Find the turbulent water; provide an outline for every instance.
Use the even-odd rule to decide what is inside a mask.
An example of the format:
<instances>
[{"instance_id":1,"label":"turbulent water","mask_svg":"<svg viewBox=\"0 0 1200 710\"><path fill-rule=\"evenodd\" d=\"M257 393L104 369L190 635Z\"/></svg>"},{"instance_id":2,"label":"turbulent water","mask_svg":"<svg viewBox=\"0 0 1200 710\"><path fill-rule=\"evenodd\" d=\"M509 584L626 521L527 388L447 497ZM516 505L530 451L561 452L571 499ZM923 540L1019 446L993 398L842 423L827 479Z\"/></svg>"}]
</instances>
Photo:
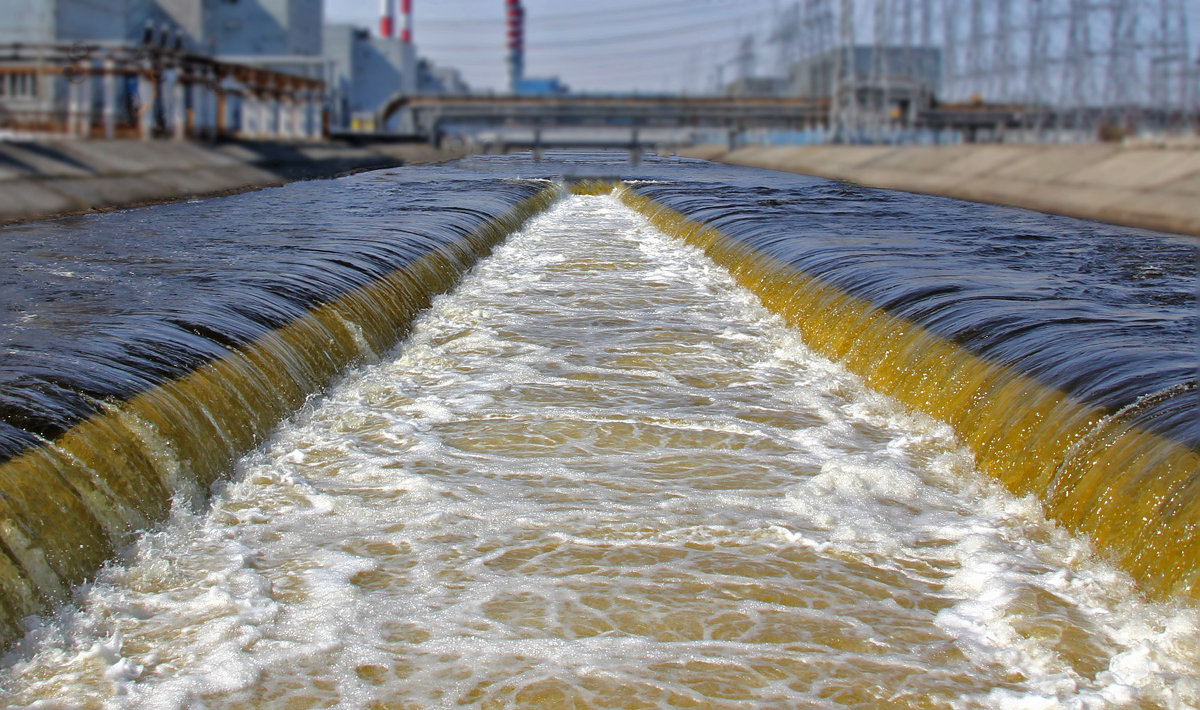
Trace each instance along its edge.
<instances>
[{"instance_id":1,"label":"turbulent water","mask_svg":"<svg viewBox=\"0 0 1200 710\"><path fill-rule=\"evenodd\" d=\"M352 373L277 431L203 507L178 501L170 521L143 538L53 619L45 619L7 659L0 703L46 707L677 707L1188 707L1200 704L1200 620L1194 607L1141 602L1126 578L1041 516L1036 501L1008 496L973 470L972 457L948 427L908 411L813 352L704 256L657 232L611 196L572 196L532 221L426 313L400 349Z\"/></svg>"}]
</instances>

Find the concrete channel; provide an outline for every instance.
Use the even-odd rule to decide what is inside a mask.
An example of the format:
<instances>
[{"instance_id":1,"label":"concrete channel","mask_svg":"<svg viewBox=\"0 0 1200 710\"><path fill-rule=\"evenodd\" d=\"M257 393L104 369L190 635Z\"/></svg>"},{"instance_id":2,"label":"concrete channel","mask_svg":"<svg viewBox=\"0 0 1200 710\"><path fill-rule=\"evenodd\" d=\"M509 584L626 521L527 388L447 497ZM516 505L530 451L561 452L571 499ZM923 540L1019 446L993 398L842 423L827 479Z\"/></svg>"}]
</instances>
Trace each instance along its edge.
<instances>
[{"instance_id":1,"label":"concrete channel","mask_svg":"<svg viewBox=\"0 0 1200 710\"><path fill-rule=\"evenodd\" d=\"M417 163L436 162L462 156L460 152L411 143L380 143L361 145L346 143L233 142L214 143L125 140L105 141L60 140L29 142L0 142L0 223L231 193L282 184L294 180L332 177L339 174Z\"/></svg>"},{"instance_id":2,"label":"concrete channel","mask_svg":"<svg viewBox=\"0 0 1200 710\"><path fill-rule=\"evenodd\" d=\"M972 201L1008 205L1050 213L1134 227L1200 236L1200 143L1179 144L1005 144L933 146L842 146L746 147L730 150L724 146L701 146L680 152L684 155L726 163L812 175L879 188L944 196Z\"/></svg>"}]
</instances>

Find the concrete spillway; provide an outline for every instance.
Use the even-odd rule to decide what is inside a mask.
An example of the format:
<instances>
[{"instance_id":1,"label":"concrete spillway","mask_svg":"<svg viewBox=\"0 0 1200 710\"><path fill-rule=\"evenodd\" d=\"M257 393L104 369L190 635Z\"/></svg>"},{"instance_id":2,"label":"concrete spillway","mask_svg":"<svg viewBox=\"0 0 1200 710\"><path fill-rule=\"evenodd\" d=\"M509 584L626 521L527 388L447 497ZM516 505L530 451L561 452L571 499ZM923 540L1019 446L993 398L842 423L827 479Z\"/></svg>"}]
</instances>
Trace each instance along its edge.
<instances>
[{"instance_id":1,"label":"concrete spillway","mask_svg":"<svg viewBox=\"0 0 1200 710\"><path fill-rule=\"evenodd\" d=\"M69 255L64 236L80 225L117 243L146 229L138 211L21 227L8 234L43 275L86 284L102 307L74 314L59 289L15 297L4 397L4 502L20 504L4 531L12 638L29 629L2 687L10 702L97 697L114 705L458 703L531 705L884 703L939 707L959 703L1187 703L1196 697L1193 597L1196 593L1194 372L1189 357L1194 314L1195 256L1188 242L998 208L864 191L821 181L686 162L652 162L622 183L574 181L572 197L551 172L617 172L604 156L569 155L539 166L511 157L389 173L153 210L174 228L140 261L110 271L111 255ZM116 548L120 556L52 620L17 628L21 614L59 599ZM499 241L505 244L414 322L412 315ZM136 541L127 530L170 514L170 522ZM135 307L106 292L116 282L134 295ZM229 474L206 504L195 493ZM1140 600L1131 580L1170 602ZM307 399L349 365L351 369L319 398ZM1043 512L1088 536L1070 536Z\"/></svg>"}]
</instances>

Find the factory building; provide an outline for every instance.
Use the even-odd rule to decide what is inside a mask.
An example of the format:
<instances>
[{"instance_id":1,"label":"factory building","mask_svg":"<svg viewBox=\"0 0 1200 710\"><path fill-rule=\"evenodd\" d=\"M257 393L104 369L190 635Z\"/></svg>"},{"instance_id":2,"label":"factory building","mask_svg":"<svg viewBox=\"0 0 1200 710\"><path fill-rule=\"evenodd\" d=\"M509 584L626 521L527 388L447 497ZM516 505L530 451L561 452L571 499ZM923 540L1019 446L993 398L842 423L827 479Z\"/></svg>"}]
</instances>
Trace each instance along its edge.
<instances>
[{"instance_id":1,"label":"factory building","mask_svg":"<svg viewBox=\"0 0 1200 710\"><path fill-rule=\"evenodd\" d=\"M382 0L379 33L346 25L323 26L323 0L0 0L0 104L0 137L9 134L63 133L86 136L142 135L276 137L309 137L329 126L336 130L398 130L401 126L375 127L377 108L397 93L466 93L467 89L456 70L436 67L418 57L412 39L412 0ZM401 11L400 22L395 22L397 4Z\"/></svg>"},{"instance_id":2,"label":"factory building","mask_svg":"<svg viewBox=\"0 0 1200 710\"><path fill-rule=\"evenodd\" d=\"M340 130L405 132L408 127L399 124L397 117L387 126L376 126L379 108L398 93L413 94L466 94L469 89L456 69L438 67L418 56L413 43L412 0L401 0L397 9L394 0L381 0L378 33L374 34L367 28L344 24L327 24L323 32L323 54L332 64L330 83L331 126ZM399 8L399 21L395 17Z\"/></svg>"},{"instance_id":3,"label":"factory building","mask_svg":"<svg viewBox=\"0 0 1200 710\"><path fill-rule=\"evenodd\" d=\"M58 42L67 42L122 39L126 33L126 0L0 0L0 44L47 45ZM0 65L0 117L14 114L32 116L48 113L64 96L58 77L37 70L36 57L31 56L29 62L13 62Z\"/></svg>"},{"instance_id":4,"label":"factory building","mask_svg":"<svg viewBox=\"0 0 1200 710\"><path fill-rule=\"evenodd\" d=\"M126 35L126 0L0 0L0 17L5 18L0 24L0 43L44 43L56 41L101 40L120 39Z\"/></svg>"},{"instance_id":5,"label":"factory building","mask_svg":"<svg viewBox=\"0 0 1200 710\"><path fill-rule=\"evenodd\" d=\"M0 51L0 135L59 134L112 137L123 135L190 137L242 136L300 139L322 134L325 62L321 55L322 0L0 0Z\"/></svg>"},{"instance_id":6,"label":"factory building","mask_svg":"<svg viewBox=\"0 0 1200 710\"><path fill-rule=\"evenodd\" d=\"M191 50L216 56L320 56L322 45L323 4L321 0L130 0L132 18L146 18L153 22L164 23L183 31L185 47Z\"/></svg>"},{"instance_id":7,"label":"factory building","mask_svg":"<svg viewBox=\"0 0 1200 710\"><path fill-rule=\"evenodd\" d=\"M323 32L324 56L331 61L332 71L330 86L331 121L333 126L345 130L374 130L376 108L398 92L414 93L418 83L417 64L411 43L403 43L390 36L373 36L368 29L344 24L325 25Z\"/></svg>"}]
</instances>

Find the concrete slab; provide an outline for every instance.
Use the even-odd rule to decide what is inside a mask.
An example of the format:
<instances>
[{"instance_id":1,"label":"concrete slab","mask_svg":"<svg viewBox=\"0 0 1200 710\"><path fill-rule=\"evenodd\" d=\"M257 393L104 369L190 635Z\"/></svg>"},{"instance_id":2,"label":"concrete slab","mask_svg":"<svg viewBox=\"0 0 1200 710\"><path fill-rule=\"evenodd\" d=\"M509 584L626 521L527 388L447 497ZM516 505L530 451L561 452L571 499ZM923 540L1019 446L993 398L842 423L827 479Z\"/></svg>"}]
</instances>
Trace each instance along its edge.
<instances>
[{"instance_id":1,"label":"concrete slab","mask_svg":"<svg viewBox=\"0 0 1200 710\"><path fill-rule=\"evenodd\" d=\"M1200 151L1188 150L1126 150L1074 172L1062 180L1076 184L1103 185L1138 190L1153 189L1200 173Z\"/></svg>"},{"instance_id":2,"label":"concrete slab","mask_svg":"<svg viewBox=\"0 0 1200 710\"><path fill-rule=\"evenodd\" d=\"M963 151L959 150L957 146L908 146L901 148L896 148L871 163L872 168L899 169L909 172L937 172L943 170L947 163L954 161L961 157Z\"/></svg>"},{"instance_id":3,"label":"concrete slab","mask_svg":"<svg viewBox=\"0 0 1200 710\"><path fill-rule=\"evenodd\" d=\"M41 143L0 143L0 222L50 216L58 214L240 191L281 184L290 180L329 177L351 171L391 166L407 162L435 162L462 155L424 145L356 146L332 143L262 143L213 145L186 141L83 141L60 140Z\"/></svg>"},{"instance_id":4,"label":"concrete slab","mask_svg":"<svg viewBox=\"0 0 1200 710\"><path fill-rule=\"evenodd\" d=\"M955 159L946 163L941 170L945 173L960 176L978 176L991 174L1022 157L1022 153L1007 146L974 146L962 150L961 155Z\"/></svg>"},{"instance_id":5,"label":"concrete slab","mask_svg":"<svg viewBox=\"0 0 1200 710\"><path fill-rule=\"evenodd\" d=\"M1104 160L1121 151L1121 147L1116 144L1077 144L1075 145L1015 145L1011 148L1021 154L1017 159L993 171L994 176L1023 181L1046 182L1057 181Z\"/></svg>"},{"instance_id":6,"label":"concrete slab","mask_svg":"<svg viewBox=\"0 0 1200 710\"><path fill-rule=\"evenodd\" d=\"M1187 196L1196 201L1200 201L1200 172L1179 180L1175 180L1160 186L1159 191L1170 193L1177 193Z\"/></svg>"},{"instance_id":7,"label":"concrete slab","mask_svg":"<svg viewBox=\"0 0 1200 710\"><path fill-rule=\"evenodd\" d=\"M99 172L94 166L63 150L54 142L41 143L29 142L12 142L4 144L4 153L8 163L24 166L23 170L31 175L46 177L73 177L94 175Z\"/></svg>"},{"instance_id":8,"label":"concrete slab","mask_svg":"<svg viewBox=\"0 0 1200 710\"><path fill-rule=\"evenodd\" d=\"M0 185L0 223L62 213L80 209L85 206L49 186L47 182L39 181L9 180Z\"/></svg>"},{"instance_id":9,"label":"concrete slab","mask_svg":"<svg viewBox=\"0 0 1200 710\"><path fill-rule=\"evenodd\" d=\"M55 182L55 189L69 196L84 208L102 208L157 201L176 197L170 191L158 182L143 175L118 175L101 178L67 178Z\"/></svg>"}]
</instances>

